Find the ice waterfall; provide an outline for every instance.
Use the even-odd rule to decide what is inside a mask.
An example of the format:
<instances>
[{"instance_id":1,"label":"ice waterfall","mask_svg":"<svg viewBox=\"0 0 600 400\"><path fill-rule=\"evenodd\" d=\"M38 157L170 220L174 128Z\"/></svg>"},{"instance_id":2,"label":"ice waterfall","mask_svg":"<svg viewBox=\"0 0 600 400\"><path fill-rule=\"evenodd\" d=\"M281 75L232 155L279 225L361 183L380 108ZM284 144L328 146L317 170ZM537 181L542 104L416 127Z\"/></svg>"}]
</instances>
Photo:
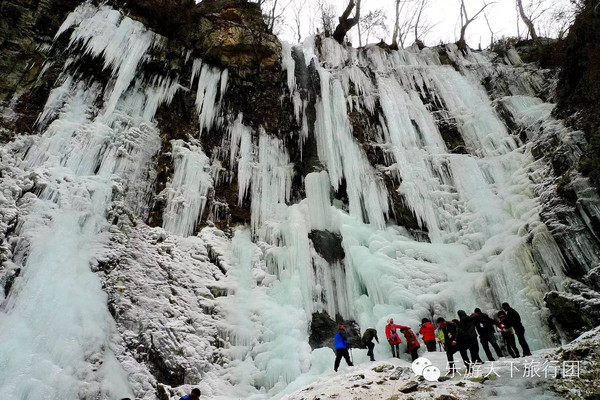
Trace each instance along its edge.
<instances>
[{"instance_id":1,"label":"ice waterfall","mask_svg":"<svg viewBox=\"0 0 600 400\"><path fill-rule=\"evenodd\" d=\"M38 121L39 133L13 141L13 177L29 188L19 201L20 216L11 267L21 272L3 303L0 319L0 398L156 398L157 380L127 345L144 336L146 320L168 317L144 354L167 353L193 371L176 382L199 385L210 398L277 398L311 381L331 368L332 350L308 346L312 313L323 312L382 330L388 317L416 328L423 317L454 314L457 309L493 309L506 300L521 312L533 349L553 344L542 297L550 290L562 288L569 262L542 216L548 167L533 154L535 140L555 130L571 138L578 137L549 115L553 106L537 97L541 78L533 72L513 74L510 89L500 96L488 92L481 81L502 67L509 72L523 67L516 53L510 53L499 68L488 53L462 55L449 45L442 60L437 49L387 51L373 45L360 49L345 48L330 39L310 38L298 46L283 45L284 101L291 101L298 130L284 135L249 125L240 111L228 108L226 97L233 72L212 66L180 49L186 76L144 72L167 40L108 6L84 3L68 16L56 37L69 36L70 55ZM178 94L193 99L197 130L188 137L168 141L173 171L162 192L155 193L157 159L165 145L155 116L160 107L168 106ZM221 185L233 185L239 205L250 204L250 220L225 233L205 217ZM108 254L134 254L116 289L92 271ZM588 266L599 265L600 255L592 238L583 234L569 253ZM338 238L344 256L329 260L316 243L320 232ZM396 223L391 198L398 194L421 231ZM126 323L107 310L107 292L128 299L145 298L127 303ZM315 165L301 177L293 160L305 160L309 141L316 143ZM164 201L160 227L148 228L145 222L156 200ZM101 60L108 81L79 67L90 60ZM170 288L167 300L149 295L166 280L186 282ZM462 148L450 148L441 127L450 125ZM220 151L205 148L199 138L219 134ZM195 318L175 315L169 307L185 303ZM526 135L522 138L509 128L501 108ZM600 214L598 205L592 197L582 212ZM126 229L113 222L121 215L130 219ZM157 279L149 267L164 269L166 278ZM357 123L366 129L358 139ZM122 236L136 237L129 245ZM382 358L388 349L377 347Z\"/></svg>"}]
</instances>

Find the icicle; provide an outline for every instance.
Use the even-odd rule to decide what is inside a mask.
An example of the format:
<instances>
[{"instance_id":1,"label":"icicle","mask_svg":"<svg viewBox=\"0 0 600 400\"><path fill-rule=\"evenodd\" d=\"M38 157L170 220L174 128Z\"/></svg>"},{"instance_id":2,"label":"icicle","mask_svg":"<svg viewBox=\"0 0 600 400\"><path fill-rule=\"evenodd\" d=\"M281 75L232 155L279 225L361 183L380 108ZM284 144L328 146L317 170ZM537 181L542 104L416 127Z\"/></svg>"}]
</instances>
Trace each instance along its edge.
<instances>
[{"instance_id":1,"label":"icicle","mask_svg":"<svg viewBox=\"0 0 600 400\"><path fill-rule=\"evenodd\" d=\"M222 71L211 67L207 64L203 64L200 73L198 81L198 86L196 98L196 106L200 127L201 134L205 130L209 130L213 125L219 113L220 102L221 101L227 86L228 74L227 70ZM219 103L216 102L217 94L219 87L221 91ZM194 64L194 68L198 68L200 64ZM193 77L198 72L193 70Z\"/></svg>"},{"instance_id":2,"label":"icicle","mask_svg":"<svg viewBox=\"0 0 600 400\"><path fill-rule=\"evenodd\" d=\"M258 163L254 166L251 179L252 183L252 202L251 206L252 214L252 223L253 231L257 231L269 215L269 220L275 220L280 213L285 211L286 205L290 198L293 173L293 167L290 163L289 156L283 144L279 139L268 136L263 130L259 136L258 157Z\"/></svg>"},{"instance_id":3,"label":"icicle","mask_svg":"<svg viewBox=\"0 0 600 400\"><path fill-rule=\"evenodd\" d=\"M293 96L296 90L295 73L295 62L292 56L292 46L286 41L281 42L282 48L282 70L286 71L287 77L287 83L290 95Z\"/></svg>"},{"instance_id":4,"label":"icicle","mask_svg":"<svg viewBox=\"0 0 600 400\"><path fill-rule=\"evenodd\" d=\"M173 179L166 188L167 196L167 201L163 217L163 229L175 234L185 236L191 235L194 231L198 222L202 216L207 200L208 191L213 185L213 180L211 176L209 159L198 147L191 145L186 146L182 140L172 140L174 168Z\"/></svg>"},{"instance_id":5,"label":"icicle","mask_svg":"<svg viewBox=\"0 0 600 400\"><path fill-rule=\"evenodd\" d=\"M151 47L160 45L162 42L160 38L152 32L147 30L142 23L123 16L120 12L107 6L98 7L93 15L89 4L84 3L73 12L73 16L68 18L60 29L57 35L76 24L70 37L70 45L74 46L81 41L85 47L85 53L97 57L102 56L104 63L104 68L110 68L115 79L112 85L112 90L105 94L107 100L105 108L105 114L110 114L115 108L117 102L135 77L136 71L143 57Z\"/></svg>"}]
</instances>

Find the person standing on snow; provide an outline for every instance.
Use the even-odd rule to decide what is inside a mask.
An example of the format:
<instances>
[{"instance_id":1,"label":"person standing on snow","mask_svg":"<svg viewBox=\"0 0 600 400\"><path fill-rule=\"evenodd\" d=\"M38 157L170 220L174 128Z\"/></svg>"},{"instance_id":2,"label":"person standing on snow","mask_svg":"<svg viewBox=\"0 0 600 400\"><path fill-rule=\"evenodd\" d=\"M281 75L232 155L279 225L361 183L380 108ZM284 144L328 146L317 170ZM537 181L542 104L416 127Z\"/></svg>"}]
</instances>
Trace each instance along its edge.
<instances>
[{"instance_id":1,"label":"person standing on snow","mask_svg":"<svg viewBox=\"0 0 600 400\"><path fill-rule=\"evenodd\" d=\"M411 354L412 362L418 358L418 349L421 347L416 336L411 329L407 327L404 327L399 329L404 335L406 339L407 345L407 352Z\"/></svg>"},{"instance_id":2,"label":"person standing on snow","mask_svg":"<svg viewBox=\"0 0 600 400\"><path fill-rule=\"evenodd\" d=\"M350 359L348 350L350 346L346 334L344 325L339 325L339 329L335 337L336 357L333 370L337 372L342 356L344 358L348 366L352 367L353 365Z\"/></svg>"},{"instance_id":3,"label":"person standing on snow","mask_svg":"<svg viewBox=\"0 0 600 400\"><path fill-rule=\"evenodd\" d=\"M489 348L489 344L491 344L500 359L503 355L503 354L497 343L495 332L496 332L495 328L496 322L486 314L482 312L480 308L475 308L474 312L476 316L476 329L480 339L481 344L489 361L495 361Z\"/></svg>"},{"instance_id":4,"label":"person standing on snow","mask_svg":"<svg viewBox=\"0 0 600 400\"><path fill-rule=\"evenodd\" d=\"M370 358L370 361L375 361L374 356L374 352L373 352L375 344L373 343L373 339L374 339L379 343L377 332L374 328L370 327L368 328L367 328L363 334L362 339L363 343L367 346L368 350L367 354Z\"/></svg>"},{"instance_id":5,"label":"person standing on snow","mask_svg":"<svg viewBox=\"0 0 600 400\"><path fill-rule=\"evenodd\" d=\"M479 356L479 347L477 339L476 322L476 315L474 314L468 317L464 310L458 310L457 313L460 319L458 326L458 338L457 340L463 360L468 360L467 350L470 352L472 363L479 363L483 364L483 362Z\"/></svg>"},{"instance_id":6,"label":"person standing on snow","mask_svg":"<svg viewBox=\"0 0 600 400\"><path fill-rule=\"evenodd\" d=\"M421 327L419 333L423 336L423 340L429 352L435 352L436 350L435 329L433 325L429 319L423 317Z\"/></svg>"},{"instance_id":7,"label":"person standing on snow","mask_svg":"<svg viewBox=\"0 0 600 400\"><path fill-rule=\"evenodd\" d=\"M509 355L513 358L519 358L520 356L519 351L516 345L514 330L508 323L506 314L503 310L498 312L498 317L500 321L499 327L503 338L505 342Z\"/></svg>"},{"instance_id":8,"label":"person standing on snow","mask_svg":"<svg viewBox=\"0 0 600 400\"><path fill-rule=\"evenodd\" d=\"M523 351L523 356L531 356L531 352L527 342L524 335L525 333L525 329L521 322L521 318L518 312L509 306L506 302L501 305L503 309L506 313L507 324L513 328L518 339L520 345Z\"/></svg>"},{"instance_id":9,"label":"person standing on snow","mask_svg":"<svg viewBox=\"0 0 600 400\"><path fill-rule=\"evenodd\" d=\"M401 342L401 340L396 329L409 328L404 326L394 324L393 318L390 318L386 326L385 331L387 340L391 347L392 351L392 356L400 359L399 352L399 345Z\"/></svg>"},{"instance_id":10,"label":"person standing on snow","mask_svg":"<svg viewBox=\"0 0 600 400\"><path fill-rule=\"evenodd\" d=\"M440 330L443 332L444 341L445 341L444 345L446 352L448 363L448 370L447 374L453 374L457 371L453 357L453 356L459 349L457 340L458 336L458 327L454 322L450 322L446 321L443 317L439 317L436 321ZM461 356L463 357L463 361L468 370L470 367L470 362L468 359L464 359L466 352L461 352Z\"/></svg>"}]
</instances>

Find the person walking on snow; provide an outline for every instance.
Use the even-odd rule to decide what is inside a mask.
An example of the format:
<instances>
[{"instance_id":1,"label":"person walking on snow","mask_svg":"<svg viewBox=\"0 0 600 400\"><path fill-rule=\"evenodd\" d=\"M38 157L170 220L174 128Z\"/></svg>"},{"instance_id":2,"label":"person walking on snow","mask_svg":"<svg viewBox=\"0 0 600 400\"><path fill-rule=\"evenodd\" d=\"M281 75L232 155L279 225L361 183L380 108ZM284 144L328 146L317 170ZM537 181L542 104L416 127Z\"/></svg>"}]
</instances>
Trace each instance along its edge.
<instances>
[{"instance_id":1,"label":"person walking on snow","mask_svg":"<svg viewBox=\"0 0 600 400\"><path fill-rule=\"evenodd\" d=\"M419 333L423 336L423 340L429 352L435 352L436 350L435 329L433 325L429 319L423 317L421 327Z\"/></svg>"},{"instance_id":2,"label":"person walking on snow","mask_svg":"<svg viewBox=\"0 0 600 400\"><path fill-rule=\"evenodd\" d=\"M346 334L344 325L339 325L339 329L335 337L336 356L333 370L337 372L342 356L344 358L348 366L352 367L353 365L350 359L348 350L350 346Z\"/></svg>"},{"instance_id":3,"label":"person walking on snow","mask_svg":"<svg viewBox=\"0 0 600 400\"><path fill-rule=\"evenodd\" d=\"M394 318L390 318L386 326L385 331L387 340L391 347L392 351L392 356L400 359L399 352L399 344L402 342L397 332L397 329L404 328L409 328L404 326L394 324L393 319Z\"/></svg>"},{"instance_id":4,"label":"person walking on snow","mask_svg":"<svg viewBox=\"0 0 600 400\"><path fill-rule=\"evenodd\" d=\"M513 328L518 339L520 345L523 351L523 356L531 356L531 352L527 342L524 335L525 333L525 329L521 322L521 318L518 312L509 306L506 302L501 305L503 309L506 313L507 324Z\"/></svg>"},{"instance_id":5,"label":"person walking on snow","mask_svg":"<svg viewBox=\"0 0 600 400\"><path fill-rule=\"evenodd\" d=\"M453 356L459 349L457 340L458 334L458 329L457 325L453 322L446 321L443 317L439 317L436 321L440 330L443 332L444 342L444 347L446 351L448 366L448 370L447 374L453 374L457 371L454 360ZM463 357L463 361L468 370L470 367L470 362L467 357L466 361ZM463 351L460 356L464 357Z\"/></svg>"},{"instance_id":6,"label":"person walking on snow","mask_svg":"<svg viewBox=\"0 0 600 400\"><path fill-rule=\"evenodd\" d=\"M374 339L379 343L378 337L377 336L377 332L374 328L370 327L368 328L367 328L363 334L362 338L363 344L367 346L368 350L367 354L370 358L370 361L375 361L374 356L374 352L373 352L375 344L373 343L373 339Z\"/></svg>"},{"instance_id":7,"label":"person walking on snow","mask_svg":"<svg viewBox=\"0 0 600 400\"><path fill-rule=\"evenodd\" d=\"M419 342L416 336L411 329L407 327L404 327L399 329L404 335L406 339L407 347L407 352L411 354L412 362L418 358L418 350L420 346Z\"/></svg>"},{"instance_id":8,"label":"person walking on snow","mask_svg":"<svg viewBox=\"0 0 600 400\"><path fill-rule=\"evenodd\" d=\"M458 337L457 341L459 346L459 350L463 359L468 362L467 350L470 352L472 363L479 363L483 364L483 362L479 356L479 349L477 337L475 314L468 316L464 310L458 310L457 313L460 319L458 326ZM471 368L467 369L470 373Z\"/></svg>"},{"instance_id":9,"label":"person walking on snow","mask_svg":"<svg viewBox=\"0 0 600 400\"><path fill-rule=\"evenodd\" d=\"M506 314L503 310L498 312L498 317L500 321L499 326L501 333L506 345L507 350L509 354L512 358L516 358L520 357L519 351L516 345L514 330L508 323Z\"/></svg>"},{"instance_id":10,"label":"person walking on snow","mask_svg":"<svg viewBox=\"0 0 600 400\"><path fill-rule=\"evenodd\" d=\"M475 320L476 322L476 329L480 339L481 344L489 361L495 361L489 348L489 344L491 344L499 358L503 356L502 352L497 343L495 332L495 328L496 322L486 314L482 312L480 308L475 308L474 312L476 316Z\"/></svg>"}]
</instances>

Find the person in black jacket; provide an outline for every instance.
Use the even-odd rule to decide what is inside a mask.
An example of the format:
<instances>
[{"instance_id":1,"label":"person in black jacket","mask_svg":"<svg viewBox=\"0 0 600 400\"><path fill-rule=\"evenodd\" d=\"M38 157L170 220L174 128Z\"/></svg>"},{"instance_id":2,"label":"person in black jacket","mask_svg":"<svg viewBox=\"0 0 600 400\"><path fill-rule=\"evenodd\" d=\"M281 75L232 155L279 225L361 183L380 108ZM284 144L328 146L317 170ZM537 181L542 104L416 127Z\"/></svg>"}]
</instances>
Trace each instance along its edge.
<instances>
[{"instance_id":1,"label":"person in black jacket","mask_svg":"<svg viewBox=\"0 0 600 400\"><path fill-rule=\"evenodd\" d=\"M486 314L482 312L480 308L475 308L476 322L476 329L480 339L481 344L489 361L495 361L489 348L489 344L491 343L499 358L503 356L502 352L496 340L495 329L496 321L491 318Z\"/></svg>"},{"instance_id":2,"label":"person in black jacket","mask_svg":"<svg viewBox=\"0 0 600 400\"><path fill-rule=\"evenodd\" d=\"M467 350L470 352L472 363L484 363L479 356L479 347L477 339L476 322L476 318L475 313L468 317L464 310L458 310L457 313L460 319L458 327L458 340L459 350L463 359L468 359L468 356L466 356Z\"/></svg>"},{"instance_id":3,"label":"person in black jacket","mask_svg":"<svg viewBox=\"0 0 600 400\"><path fill-rule=\"evenodd\" d=\"M373 339L374 339L379 343L377 332L374 328L370 327L365 330L365 331L362 337L363 344L367 346L368 350L367 354L370 358L370 361L375 361L374 356L374 352L373 352L375 344L373 343Z\"/></svg>"},{"instance_id":4,"label":"person in black jacket","mask_svg":"<svg viewBox=\"0 0 600 400\"><path fill-rule=\"evenodd\" d=\"M459 349L457 340L458 336L458 328L455 323L446 321L444 318L440 317L436 320L438 327L442 330L444 337L444 345L446 352L448 363L448 374L452 374L456 372L456 369L454 361L453 356ZM465 365L469 369L470 367L470 361L466 355L466 352L461 352L461 356Z\"/></svg>"},{"instance_id":5,"label":"person in black jacket","mask_svg":"<svg viewBox=\"0 0 600 400\"><path fill-rule=\"evenodd\" d=\"M512 358L516 358L520 357L518 349L516 346L515 336L514 332L514 328L509 325L507 321L506 313L503 311L499 311L498 314L499 322L499 326L501 333L506 345L507 350L509 354Z\"/></svg>"},{"instance_id":6,"label":"person in black jacket","mask_svg":"<svg viewBox=\"0 0 600 400\"><path fill-rule=\"evenodd\" d=\"M509 306L506 302L502 304L502 309L506 312L506 316L507 324L513 328L518 339L520 345L523 351L523 356L530 356L531 354L529 347L524 335L525 329L521 322L521 318L518 312Z\"/></svg>"}]
</instances>

